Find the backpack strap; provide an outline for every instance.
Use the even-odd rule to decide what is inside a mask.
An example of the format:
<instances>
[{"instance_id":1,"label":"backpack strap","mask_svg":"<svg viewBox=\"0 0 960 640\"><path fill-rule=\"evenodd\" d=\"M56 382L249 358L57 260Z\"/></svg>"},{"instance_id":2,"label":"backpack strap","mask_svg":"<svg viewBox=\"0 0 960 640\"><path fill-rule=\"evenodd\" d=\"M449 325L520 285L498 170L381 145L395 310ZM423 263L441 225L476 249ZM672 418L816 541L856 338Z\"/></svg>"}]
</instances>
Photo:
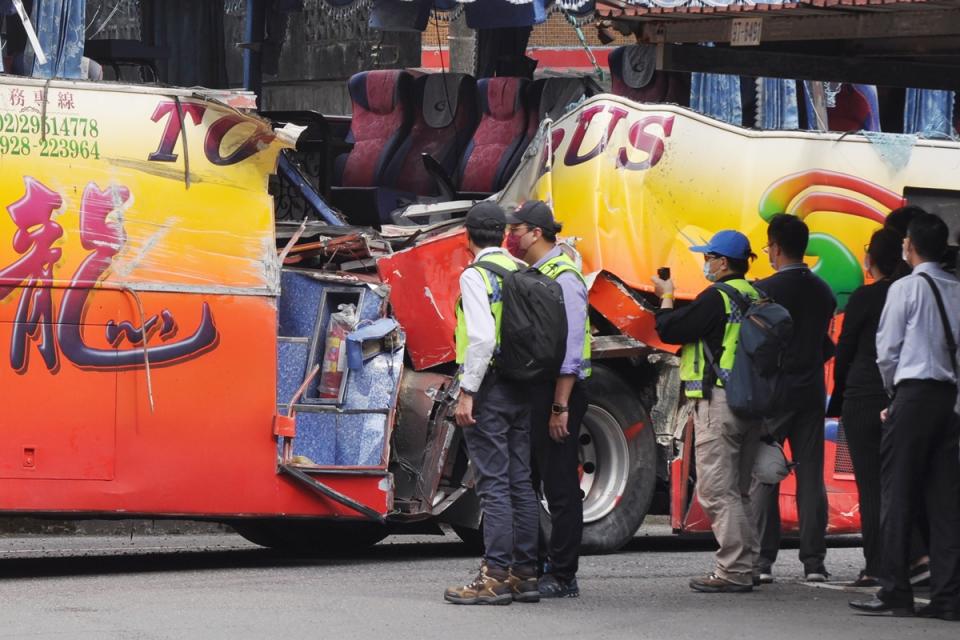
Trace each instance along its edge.
<instances>
[{"instance_id":1,"label":"backpack strap","mask_svg":"<svg viewBox=\"0 0 960 640\"><path fill-rule=\"evenodd\" d=\"M500 265L487 261L481 261L472 264L471 267L484 269L493 273L501 278L507 277L512 271Z\"/></svg>"},{"instance_id":2,"label":"backpack strap","mask_svg":"<svg viewBox=\"0 0 960 640\"><path fill-rule=\"evenodd\" d=\"M726 293L738 306L740 308L741 314L745 314L752 302L747 296L732 286L724 282L715 282L713 287Z\"/></svg>"},{"instance_id":3,"label":"backpack strap","mask_svg":"<svg viewBox=\"0 0 960 640\"><path fill-rule=\"evenodd\" d=\"M918 275L928 283L934 294L944 330L948 349L949 349L951 363L954 371L955 377L958 373L957 353L957 344L950 325L949 318L947 314L940 290L935 283L932 277L925 273L918 273Z\"/></svg>"}]
</instances>

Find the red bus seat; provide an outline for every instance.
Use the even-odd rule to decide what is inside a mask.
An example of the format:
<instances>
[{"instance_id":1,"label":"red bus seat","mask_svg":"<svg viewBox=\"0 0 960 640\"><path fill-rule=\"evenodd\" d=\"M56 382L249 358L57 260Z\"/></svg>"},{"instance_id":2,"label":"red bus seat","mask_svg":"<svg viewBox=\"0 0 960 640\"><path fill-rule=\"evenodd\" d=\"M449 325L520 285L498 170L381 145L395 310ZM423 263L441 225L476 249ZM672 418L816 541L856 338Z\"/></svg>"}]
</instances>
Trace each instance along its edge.
<instances>
[{"instance_id":1,"label":"red bus seat","mask_svg":"<svg viewBox=\"0 0 960 640\"><path fill-rule=\"evenodd\" d=\"M438 187L434 179L427 170L422 159L423 154L429 154L450 177L456 170L458 161L465 151L477 125L476 82L473 77L463 74L431 74L418 77L415 81L415 98L414 121L410 134L392 160L387 171L387 182L399 190L422 196L434 196L438 194Z\"/></svg>"},{"instance_id":2,"label":"red bus seat","mask_svg":"<svg viewBox=\"0 0 960 640\"><path fill-rule=\"evenodd\" d=\"M614 50L609 54L608 62L611 78L611 88L613 93L638 102L649 103L672 103L685 106L689 105L690 87L689 74L655 70L654 49L643 45L627 45Z\"/></svg>"},{"instance_id":3,"label":"red bus seat","mask_svg":"<svg viewBox=\"0 0 960 640\"><path fill-rule=\"evenodd\" d=\"M354 144L350 152L338 157L336 166L337 184L346 187L370 187L382 185L388 165L410 132L414 117L413 108L414 79L410 74L401 70L378 70L359 73L350 78L348 87L353 107L351 126L347 141Z\"/></svg>"},{"instance_id":4,"label":"red bus seat","mask_svg":"<svg viewBox=\"0 0 960 640\"><path fill-rule=\"evenodd\" d=\"M523 78L507 77L497 77L478 80L478 97L480 109L480 122L459 165L457 180L460 192L477 193L491 193L501 189L515 170L523 152L528 124L524 96L529 81Z\"/></svg>"}]
</instances>

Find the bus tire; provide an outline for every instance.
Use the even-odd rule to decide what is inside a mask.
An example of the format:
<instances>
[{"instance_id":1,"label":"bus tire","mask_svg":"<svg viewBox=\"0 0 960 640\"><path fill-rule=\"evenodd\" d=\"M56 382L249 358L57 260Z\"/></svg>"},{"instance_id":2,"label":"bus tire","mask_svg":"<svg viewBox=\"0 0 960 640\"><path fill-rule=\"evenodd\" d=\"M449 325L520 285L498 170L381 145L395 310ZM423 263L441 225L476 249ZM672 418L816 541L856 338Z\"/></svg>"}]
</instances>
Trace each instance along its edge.
<instances>
[{"instance_id":1,"label":"bus tire","mask_svg":"<svg viewBox=\"0 0 960 640\"><path fill-rule=\"evenodd\" d=\"M581 553L610 553L619 549L632 539L644 520L653 498L656 482L657 447L654 429L647 411L633 390L611 369L596 365L587 386L589 405L580 430L581 492L584 502L584 523ZM544 500L541 511L541 524L548 538L551 527Z\"/></svg>"},{"instance_id":2,"label":"bus tire","mask_svg":"<svg viewBox=\"0 0 960 640\"><path fill-rule=\"evenodd\" d=\"M288 553L311 555L327 555L348 552L356 552L364 550L376 544L388 535L387 526L369 522L355 522L347 523L318 520L272 519L235 521L230 523L241 536L255 544Z\"/></svg>"}]
</instances>

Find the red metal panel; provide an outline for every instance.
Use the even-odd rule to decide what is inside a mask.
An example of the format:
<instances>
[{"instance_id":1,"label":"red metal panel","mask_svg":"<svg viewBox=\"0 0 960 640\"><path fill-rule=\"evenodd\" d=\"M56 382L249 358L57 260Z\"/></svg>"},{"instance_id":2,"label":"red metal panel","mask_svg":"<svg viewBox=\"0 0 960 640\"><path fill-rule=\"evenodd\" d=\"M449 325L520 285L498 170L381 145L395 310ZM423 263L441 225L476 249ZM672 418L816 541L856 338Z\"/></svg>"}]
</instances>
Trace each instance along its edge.
<instances>
[{"instance_id":1,"label":"red metal panel","mask_svg":"<svg viewBox=\"0 0 960 640\"><path fill-rule=\"evenodd\" d=\"M380 259L378 265L380 276L391 288L391 302L394 314L407 334L407 348L415 369L420 370L453 361L455 357L455 306L459 296L459 277L463 270L472 260L472 255L468 252L465 231L458 231L425 241L411 248Z\"/></svg>"},{"instance_id":2,"label":"red metal panel","mask_svg":"<svg viewBox=\"0 0 960 640\"><path fill-rule=\"evenodd\" d=\"M592 307L615 326L623 333L653 347L674 353L679 348L675 345L667 345L660 341L655 329L655 316L637 301L624 284L606 272L601 272L595 280L590 291L589 300Z\"/></svg>"}]
</instances>

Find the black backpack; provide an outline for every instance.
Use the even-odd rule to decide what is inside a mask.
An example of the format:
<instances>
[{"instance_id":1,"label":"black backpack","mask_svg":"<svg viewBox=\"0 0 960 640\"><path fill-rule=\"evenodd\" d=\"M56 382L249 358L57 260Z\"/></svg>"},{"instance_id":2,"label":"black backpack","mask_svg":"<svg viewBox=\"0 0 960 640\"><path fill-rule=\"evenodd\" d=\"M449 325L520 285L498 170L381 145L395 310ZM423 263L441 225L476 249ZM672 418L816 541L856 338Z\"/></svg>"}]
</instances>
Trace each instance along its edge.
<instances>
[{"instance_id":1,"label":"black backpack","mask_svg":"<svg viewBox=\"0 0 960 640\"><path fill-rule=\"evenodd\" d=\"M562 288L555 280L533 268L527 268L511 271L493 263L481 261L473 265L491 272L502 278L501 290L502 310L499 350L494 359L496 371L508 379L525 382L548 381L553 380L558 376L566 351L567 325Z\"/></svg>"},{"instance_id":2,"label":"black backpack","mask_svg":"<svg viewBox=\"0 0 960 640\"><path fill-rule=\"evenodd\" d=\"M741 318L739 339L733 368L724 384L729 407L736 415L753 418L768 417L776 413L782 406L783 394L787 391L782 383L783 373L782 363L793 334L793 321L786 308L763 296L755 301L726 283L715 283L715 287L720 289L730 297L732 314L735 306ZM719 378L720 372L719 364L704 342L705 354Z\"/></svg>"}]
</instances>

